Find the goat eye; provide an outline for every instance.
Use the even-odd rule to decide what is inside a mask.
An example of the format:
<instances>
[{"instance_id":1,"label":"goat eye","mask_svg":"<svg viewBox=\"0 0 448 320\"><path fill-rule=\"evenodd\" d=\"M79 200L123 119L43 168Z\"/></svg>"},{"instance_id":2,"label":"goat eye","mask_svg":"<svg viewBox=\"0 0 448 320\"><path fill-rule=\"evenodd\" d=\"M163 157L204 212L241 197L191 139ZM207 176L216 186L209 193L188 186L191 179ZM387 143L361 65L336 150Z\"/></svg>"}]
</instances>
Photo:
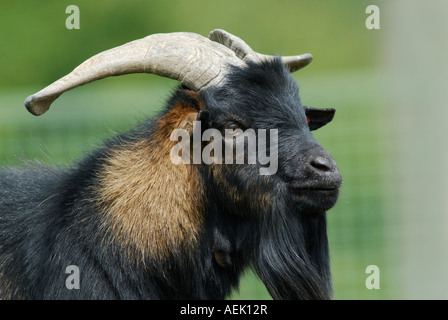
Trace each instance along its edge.
<instances>
[{"instance_id":1,"label":"goat eye","mask_svg":"<svg viewBox=\"0 0 448 320\"><path fill-rule=\"evenodd\" d=\"M241 128L238 124L234 123L228 123L224 128L226 133L231 135L235 135L241 132Z\"/></svg>"}]
</instances>

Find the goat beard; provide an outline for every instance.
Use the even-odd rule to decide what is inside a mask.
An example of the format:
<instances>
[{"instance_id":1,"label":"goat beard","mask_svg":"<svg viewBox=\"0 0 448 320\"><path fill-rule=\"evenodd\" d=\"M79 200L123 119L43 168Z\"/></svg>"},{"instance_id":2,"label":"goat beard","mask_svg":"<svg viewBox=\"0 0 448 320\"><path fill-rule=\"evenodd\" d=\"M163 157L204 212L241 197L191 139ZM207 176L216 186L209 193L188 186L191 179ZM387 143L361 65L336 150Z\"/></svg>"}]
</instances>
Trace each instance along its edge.
<instances>
[{"instance_id":1,"label":"goat beard","mask_svg":"<svg viewBox=\"0 0 448 320\"><path fill-rule=\"evenodd\" d=\"M271 295L275 299L332 299L332 286L329 259L328 243L326 225L326 212L301 213L290 209L294 206L287 205L287 201L279 199L276 204L271 207L269 212L265 212L264 220L261 224L259 245L255 259L255 269Z\"/></svg>"}]
</instances>

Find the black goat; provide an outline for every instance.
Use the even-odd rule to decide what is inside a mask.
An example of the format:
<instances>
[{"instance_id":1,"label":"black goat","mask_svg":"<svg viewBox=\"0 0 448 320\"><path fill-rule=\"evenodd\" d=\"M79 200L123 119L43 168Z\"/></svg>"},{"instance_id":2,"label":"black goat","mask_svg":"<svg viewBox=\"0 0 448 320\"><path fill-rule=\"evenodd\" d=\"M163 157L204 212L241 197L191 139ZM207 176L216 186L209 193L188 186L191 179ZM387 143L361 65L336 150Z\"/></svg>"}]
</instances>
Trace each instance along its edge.
<instances>
[{"instance_id":1,"label":"black goat","mask_svg":"<svg viewBox=\"0 0 448 320\"><path fill-rule=\"evenodd\" d=\"M311 60L309 55L282 58L265 56L255 53L242 40L217 29L208 39L191 34L150 35L151 49L142 50L136 42L131 43L130 55L143 50L143 55L158 62L150 68L137 69L134 62L125 68L122 64L111 74L106 74L95 66L95 79L84 74L82 68L76 68L72 74L83 79L77 82L67 77L55 83L66 87L46 89L26 100L27 108L34 114L42 114L61 93L75 86L107 76L133 72L149 72L180 79L182 84L167 103L165 110L132 131L115 137L69 169L64 170L42 167L23 169L3 169L0 174L0 299L223 299L237 286L241 275L246 268L253 267L274 299L330 299L332 292L326 231L326 211L335 204L342 181L335 162L310 133L333 119L334 109L315 109L302 106L297 85L289 73L307 64ZM169 138L175 129L184 128L192 132L192 120L200 121L202 130L213 128L236 135L237 129L278 129L278 171L271 175L259 175L260 164L173 164L169 154L176 142ZM159 55L188 60L184 52L177 54L178 49L196 47L199 53L217 55L223 62L185 61L183 67L170 59L166 68L159 65ZM68 288L66 268L72 265L78 267L80 279L79 288ZM171 42L162 37L188 38L187 43ZM102 63L106 59L100 55L93 58ZM183 76L199 68L195 75ZM91 67L92 59L82 65ZM203 77L210 70L214 74Z\"/></svg>"}]
</instances>

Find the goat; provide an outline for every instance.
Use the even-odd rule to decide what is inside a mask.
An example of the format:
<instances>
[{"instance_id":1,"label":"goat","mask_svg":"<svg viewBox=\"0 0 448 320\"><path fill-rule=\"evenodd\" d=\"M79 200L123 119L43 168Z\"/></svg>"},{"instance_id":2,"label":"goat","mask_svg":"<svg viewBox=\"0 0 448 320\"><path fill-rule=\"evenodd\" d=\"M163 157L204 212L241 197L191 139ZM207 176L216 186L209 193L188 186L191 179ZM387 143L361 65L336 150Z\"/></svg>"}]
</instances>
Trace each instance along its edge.
<instances>
[{"instance_id":1,"label":"goat","mask_svg":"<svg viewBox=\"0 0 448 320\"><path fill-rule=\"evenodd\" d=\"M69 74L26 99L25 105L32 114L41 115L49 109L51 103L64 92L80 85L106 77L138 72L151 73L179 80L180 84L159 114L129 131L115 136L65 170L38 166L23 169L5 168L0 171L0 299L224 299L238 286L239 279L246 269L253 267L274 299L332 299L332 288L326 227L326 212L335 205L342 180L335 161L310 133L332 120L335 110L304 107L300 100L298 86L290 73L307 65L313 57L308 54L289 57L269 56L256 53L241 39L223 30L213 30L207 38L191 33L155 34L103 52L87 60ZM250 164L174 164L169 156L175 143L170 137L174 129L185 128L191 133L196 123L200 123L203 130L213 128L236 136L238 129L278 129L278 171L270 175L259 175L260 163ZM76 266L79 271L79 288L69 288L66 283L68 266Z\"/></svg>"}]
</instances>

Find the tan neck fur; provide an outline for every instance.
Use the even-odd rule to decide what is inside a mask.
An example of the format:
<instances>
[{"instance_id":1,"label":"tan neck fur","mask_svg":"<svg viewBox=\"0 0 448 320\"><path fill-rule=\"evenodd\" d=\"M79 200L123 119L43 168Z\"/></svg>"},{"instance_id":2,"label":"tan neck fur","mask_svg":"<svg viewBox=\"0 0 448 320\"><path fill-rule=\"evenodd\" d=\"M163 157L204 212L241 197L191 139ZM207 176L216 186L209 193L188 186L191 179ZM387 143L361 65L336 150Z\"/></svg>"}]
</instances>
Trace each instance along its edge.
<instances>
[{"instance_id":1,"label":"tan neck fur","mask_svg":"<svg viewBox=\"0 0 448 320\"><path fill-rule=\"evenodd\" d=\"M203 202L204 196L200 178L195 166L182 164L174 165L170 159L170 151L175 142L170 141L169 137L172 131L180 126L183 119L196 110L180 105L175 107L163 118L158 121L156 131L150 141L142 138L110 151L110 155L102 169L98 193L104 216L105 226L110 229L113 236L117 242L122 244L131 256L135 256L139 262L144 257L167 258L173 251L186 250L195 246L204 221Z\"/></svg>"}]
</instances>

